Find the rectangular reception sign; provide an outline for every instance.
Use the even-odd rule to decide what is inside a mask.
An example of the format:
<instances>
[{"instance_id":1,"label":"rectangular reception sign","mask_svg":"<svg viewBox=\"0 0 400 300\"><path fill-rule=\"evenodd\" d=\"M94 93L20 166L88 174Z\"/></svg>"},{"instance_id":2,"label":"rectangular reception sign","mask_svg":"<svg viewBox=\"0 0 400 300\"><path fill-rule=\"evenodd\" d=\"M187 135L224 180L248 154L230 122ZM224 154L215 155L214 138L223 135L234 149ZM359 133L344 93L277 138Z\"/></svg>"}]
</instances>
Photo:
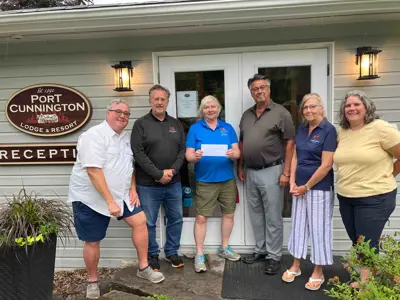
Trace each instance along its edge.
<instances>
[{"instance_id":1,"label":"rectangular reception sign","mask_svg":"<svg viewBox=\"0 0 400 300\"><path fill-rule=\"evenodd\" d=\"M73 164L76 159L76 144L72 143L64 144L58 143L56 144L0 144L0 165L30 164Z\"/></svg>"}]
</instances>

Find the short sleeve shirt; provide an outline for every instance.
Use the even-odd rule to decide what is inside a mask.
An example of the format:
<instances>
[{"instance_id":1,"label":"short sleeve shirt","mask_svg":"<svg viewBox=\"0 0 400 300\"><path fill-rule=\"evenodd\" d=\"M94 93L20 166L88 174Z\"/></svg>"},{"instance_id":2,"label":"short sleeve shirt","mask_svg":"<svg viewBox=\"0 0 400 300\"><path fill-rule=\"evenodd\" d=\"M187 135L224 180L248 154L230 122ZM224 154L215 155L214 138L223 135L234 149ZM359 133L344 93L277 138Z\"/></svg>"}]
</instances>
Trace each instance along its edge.
<instances>
[{"instance_id":1,"label":"short sleeve shirt","mask_svg":"<svg viewBox=\"0 0 400 300\"><path fill-rule=\"evenodd\" d=\"M245 111L240 122L240 139L243 143L243 153L245 165L250 168L258 168L284 158L285 153L284 142L288 140L295 140L295 129L291 115L286 108L271 101L259 118L256 114L256 105Z\"/></svg>"},{"instance_id":2,"label":"short sleeve shirt","mask_svg":"<svg viewBox=\"0 0 400 300\"><path fill-rule=\"evenodd\" d=\"M296 173L296 185L305 185L315 172L321 165L322 161L322 151L335 152L337 145L337 135L336 128L326 120L322 120L318 126L309 134L309 124L305 125L301 124L298 129L295 141L296 145L297 162ZM314 190L321 190L328 191L333 187L334 177L333 170L329 170L331 171L320 181L316 185L311 188Z\"/></svg>"},{"instance_id":3,"label":"short sleeve shirt","mask_svg":"<svg viewBox=\"0 0 400 300\"><path fill-rule=\"evenodd\" d=\"M106 180L107 185L114 199L123 212L125 202L131 212L134 208L130 205L129 194L133 170L133 154L130 145L130 136L124 132L118 135L104 120L104 122L91 128L79 137L77 147L77 159L72 170L69 187L68 202L80 201L95 211L106 216L110 216L107 204L105 200L92 184L87 172L87 167L94 167L102 169Z\"/></svg>"},{"instance_id":4,"label":"short sleeve shirt","mask_svg":"<svg viewBox=\"0 0 400 300\"><path fill-rule=\"evenodd\" d=\"M218 119L217 127L213 131L203 119L197 122L190 127L186 140L186 148L193 148L196 150L201 149L201 146L205 144L210 144L227 145L229 150L232 148L232 144L237 144L238 142L237 136L234 129L230 124ZM235 178L232 160L227 157L217 156L203 156L195 165L195 169L196 181L212 183L213 182L223 182Z\"/></svg>"},{"instance_id":5,"label":"short sleeve shirt","mask_svg":"<svg viewBox=\"0 0 400 300\"><path fill-rule=\"evenodd\" d=\"M338 148L334 155L334 161L337 167L337 193L346 197L364 197L377 195L387 193L393 191L397 186L396 180L393 175L393 157L387 150L400 143L400 132L385 121L381 120L375 120L358 130L344 129L340 128L338 132Z\"/></svg>"}]
</instances>

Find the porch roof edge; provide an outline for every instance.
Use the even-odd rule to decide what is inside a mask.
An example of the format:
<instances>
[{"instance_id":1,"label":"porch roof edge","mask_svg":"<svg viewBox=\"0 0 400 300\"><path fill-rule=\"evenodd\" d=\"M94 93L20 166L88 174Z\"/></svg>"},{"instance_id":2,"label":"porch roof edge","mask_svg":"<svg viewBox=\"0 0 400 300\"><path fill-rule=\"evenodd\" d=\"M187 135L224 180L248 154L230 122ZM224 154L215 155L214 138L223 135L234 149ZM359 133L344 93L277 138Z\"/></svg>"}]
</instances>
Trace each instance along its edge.
<instances>
[{"instance_id":1,"label":"porch roof edge","mask_svg":"<svg viewBox=\"0 0 400 300\"><path fill-rule=\"evenodd\" d=\"M201 1L152 3L152 5L126 5L109 6L84 9L74 9L46 10L27 13L12 13L0 14L0 37L15 35L57 33L85 32L99 30L118 30L118 28L151 29L174 27L232 24L261 21L266 22L278 20L293 20L303 18L326 18L375 14L389 15L400 13L400 7L398 0L305 0L259 0L255 1L241 0L211 0L209 1Z\"/></svg>"}]
</instances>

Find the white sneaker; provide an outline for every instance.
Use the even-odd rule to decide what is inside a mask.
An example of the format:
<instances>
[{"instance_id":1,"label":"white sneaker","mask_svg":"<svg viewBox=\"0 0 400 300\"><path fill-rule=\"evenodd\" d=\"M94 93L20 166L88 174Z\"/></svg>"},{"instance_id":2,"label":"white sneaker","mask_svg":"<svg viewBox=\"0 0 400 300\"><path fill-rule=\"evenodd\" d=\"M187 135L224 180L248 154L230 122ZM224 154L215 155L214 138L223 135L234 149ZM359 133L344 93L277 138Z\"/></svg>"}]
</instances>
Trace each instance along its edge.
<instances>
[{"instance_id":1,"label":"white sneaker","mask_svg":"<svg viewBox=\"0 0 400 300\"><path fill-rule=\"evenodd\" d=\"M87 289L86 298L91 299L96 299L100 298L100 289L97 281L95 282L88 283Z\"/></svg>"},{"instance_id":2,"label":"white sneaker","mask_svg":"<svg viewBox=\"0 0 400 300\"><path fill-rule=\"evenodd\" d=\"M145 279L153 283L158 283L162 282L165 278L163 274L160 272L155 272L149 265L147 268L141 271L140 271L138 267L137 272L137 277Z\"/></svg>"},{"instance_id":3,"label":"white sneaker","mask_svg":"<svg viewBox=\"0 0 400 300\"><path fill-rule=\"evenodd\" d=\"M206 272L207 270L207 268L205 262L206 259L204 254L200 254L202 255L196 255L195 258L195 271L198 273L202 272Z\"/></svg>"}]
</instances>

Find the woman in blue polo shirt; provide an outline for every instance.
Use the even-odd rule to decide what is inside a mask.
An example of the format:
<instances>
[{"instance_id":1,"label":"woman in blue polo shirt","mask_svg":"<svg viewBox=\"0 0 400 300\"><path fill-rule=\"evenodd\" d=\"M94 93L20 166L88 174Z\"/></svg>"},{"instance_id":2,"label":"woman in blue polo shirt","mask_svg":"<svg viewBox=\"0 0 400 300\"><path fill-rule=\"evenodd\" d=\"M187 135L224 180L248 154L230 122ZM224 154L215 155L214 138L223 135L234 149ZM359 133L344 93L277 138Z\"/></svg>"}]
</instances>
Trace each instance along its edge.
<instances>
[{"instance_id":1,"label":"woman in blue polo shirt","mask_svg":"<svg viewBox=\"0 0 400 300\"><path fill-rule=\"evenodd\" d=\"M294 258L293 266L282 275L282 280L286 282L292 282L301 274L300 265L301 258L305 259L307 255L307 244L309 236L311 243L311 262L315 265L314 270L305 286L308 290L318 290L324 282L323 266L333 264L332 247L331 249L332 239L331 233L332 229L333 197L333 172L332 168L333 162L333 155L337 146L336 139L337 135L335 127L324 118L324 108L319 94L312 93L304 96L300 106L300 113L303 123L299 126L295 142L296 147L291 166L290 191L293 196L291 233L289 238L288 249Z\"/></svg>"},{"instance_id":2,"label":"woman in blue polo shirt","mask_svg":"<svg viewBox=\"0 0 400 300\"><path fill-rule=\"evenodd\" d=\"M219 202L223 214L222 221L222 241L218 253L222 257L234 261L238 261L240 257L228 244L234 221L234 215L236 204L236 197L237 191L233 165L233 161L238 159L240 155L237 136L232 126L218 118L221 111L221 106L218 100L212 96L207 96L202 99L200 105L199 112L202 119L191 126L187 135L186 148L186 159L190 162L195 163L196 189L196 209L197 213L194 228L194 232L196 247L195 272L206 272L205 257L202 250L206 234L206 226L207 218L212 216L217 203Z\"/></svg>"}]
</instances>

